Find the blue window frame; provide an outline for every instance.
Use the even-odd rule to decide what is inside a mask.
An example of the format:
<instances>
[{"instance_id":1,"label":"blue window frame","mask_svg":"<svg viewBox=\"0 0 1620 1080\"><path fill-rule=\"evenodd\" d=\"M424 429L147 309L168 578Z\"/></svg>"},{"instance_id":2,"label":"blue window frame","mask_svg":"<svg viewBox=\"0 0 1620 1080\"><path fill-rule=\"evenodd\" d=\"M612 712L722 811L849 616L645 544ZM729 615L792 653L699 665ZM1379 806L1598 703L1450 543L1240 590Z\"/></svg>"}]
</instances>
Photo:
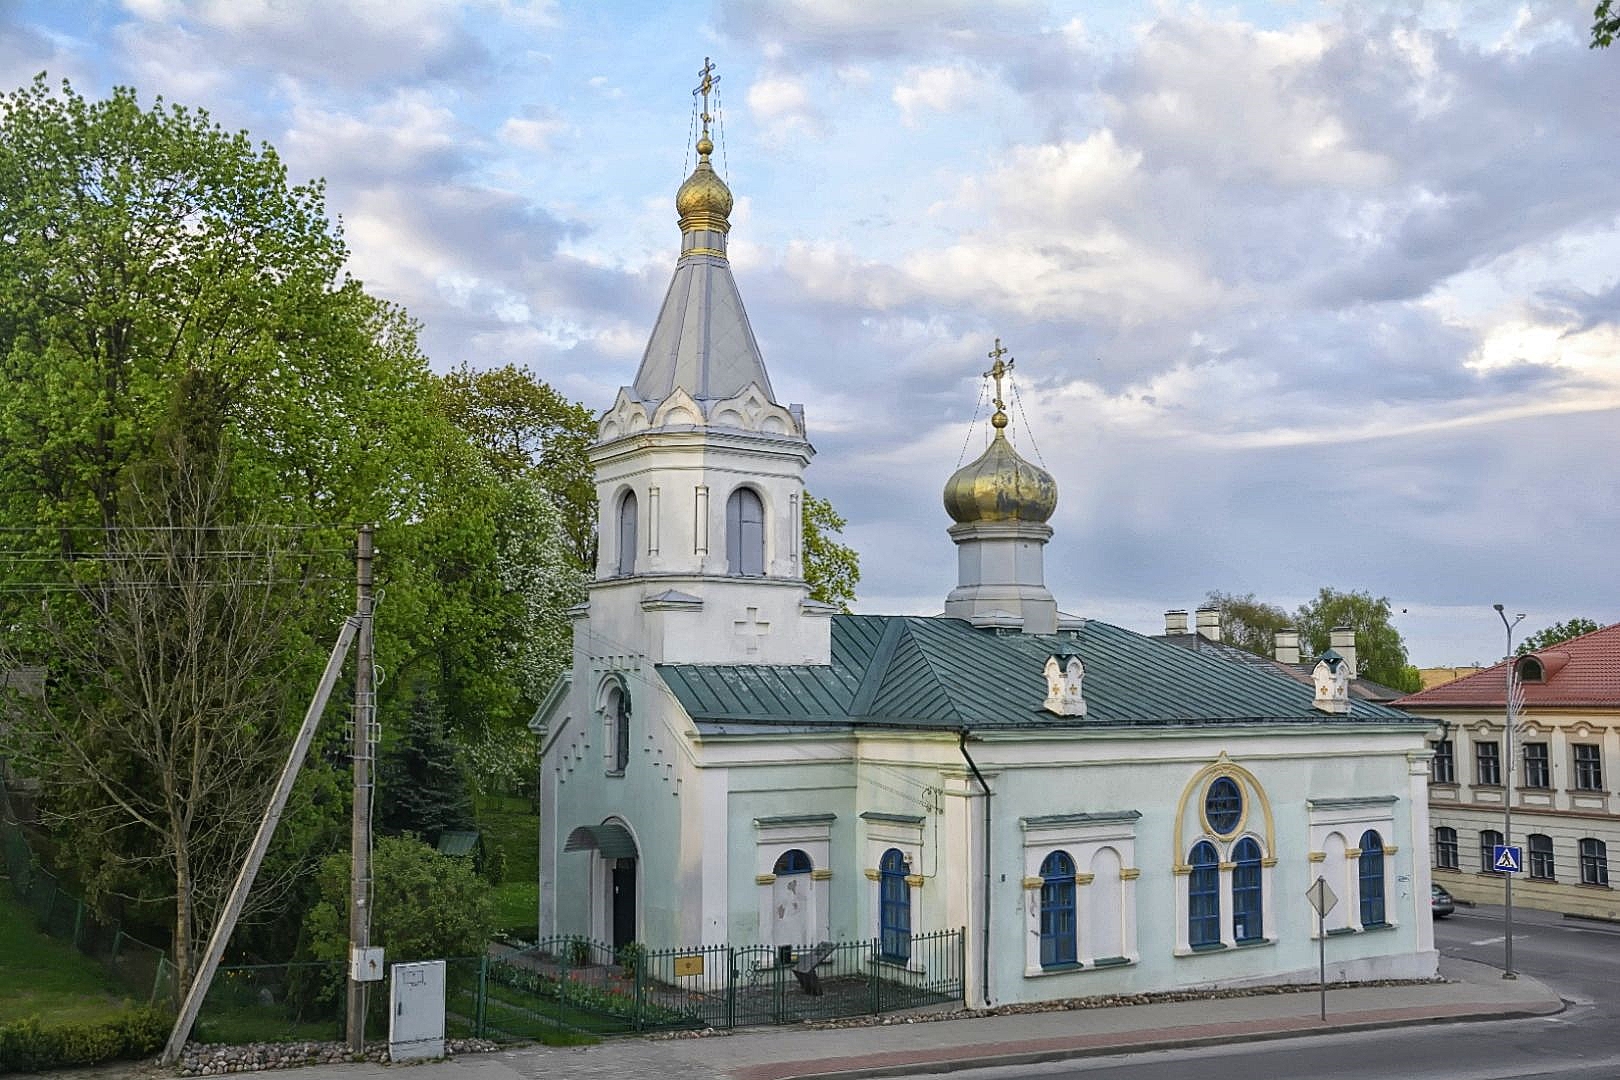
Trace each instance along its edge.
<instances>
[{"instance_id":1,"label":"blue window frame","mask_svg":"<svg viewBox=\"0 0 1620 1080\"><path fill-rule=\"evenodd\" d=\"M1378 831L1370 830L1362 835L1359 845L1360 851L1359 861L1360 911L1362 927L1385 925L1385 879L1383 841Z\"/></svg>"},{"instance_id":2,"label":"blue window frame","mask_svg":"<svg viewBox=\"0 0 1620 1080\"><path fill-rule=\"evenodd\" d=\"M891 848L882 855L879 868L880 904L880 954L883 959L901 963L909 962L911 944L911 905L910 886L906 880L910 867L901 851Z\"/></svg>"},{"instance_id":3,"label":"blue window frame","mask_svg":"<svg viewBox=\"0 0 1620 1080\"><path fill-rule=\"evenodd\" d=\"M1230 777L1220 777L1212 782L1206 793L1205 806L1205 817L1211 829L1222 836L1228 836L1235 832L1241 822L1243 809L1242 796L1236 783Z\"/></svg>"},{"instance_id":4,"label":"blue window frame","mask_svg":"<svg viewBox=\"0 0 1620 1080\"><path fill-rule=\"evenodd\" d=\"M1065 851L1055 851L1048 855L1040 866L1041 888L1040 931L1041 964L1043 968L1071 965L1077 963L1075 863Z\"/></svg>"},{"instance_id":5,"label":"blue window frame","mask_svg":"<svg viewBox=\"0 0 1620 1080\"><path fill-rule=\"evenodd\" d=\"M1193 948L1220 944L1220 913L1218 856L1215 847L1207 841L1201 841L1192 849L1189 861L1191 868L1188 885L1189 943Z\"/></svg>"},{"instance_id":6,"label":"blue window frame","mask_svg":"<svg viewBox=\"0 0 1620 1080\"><path fill-rule=\"evenodd\" d=\"M812 862L807 853L800 849L790 849L780 855L773 868L773 873L778 876L796 874L806 874L811 872L813 868Z\"/></svg>"},{"instance_id":7,"label":"blue window frame","mask_svg":"<svg viewBox=\"0 0 1620 1080\"><path fill-rule=\"evenodd\" d=\"M1262 859L1260 846L1253 838L1245 837L1237 843L1234 849L1233 894L1233 937L1238 942L1258 941L1264 939L1263 908Z\"/></svg>"}]
</instances>

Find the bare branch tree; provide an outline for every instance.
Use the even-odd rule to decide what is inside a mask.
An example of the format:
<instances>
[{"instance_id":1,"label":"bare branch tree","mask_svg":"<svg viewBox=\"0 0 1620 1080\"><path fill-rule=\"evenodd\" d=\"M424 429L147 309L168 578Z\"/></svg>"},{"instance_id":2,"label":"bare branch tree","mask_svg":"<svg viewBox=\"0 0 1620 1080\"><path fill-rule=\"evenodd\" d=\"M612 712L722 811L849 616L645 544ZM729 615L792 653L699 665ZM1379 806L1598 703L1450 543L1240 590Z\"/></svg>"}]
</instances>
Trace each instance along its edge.
<instances>
[{"instance_id":1,"label":"bare branch tree","mask_svg":"<svg viewBox=\"0 0 1620 1080\"><path fill-rule=\"evenodd\" d=\"M62 845L72 845L92 897L161 898L173 904L175 986L185 986L241 861L291 739L289 720L300 662L290 625L315 565L279 531L234 522L224 457L200 451L176 436L149 466L134 472L120 525L110 530L101 554L73 565L75 588L43 606L32 635L40 656L18 657L15 646L0 641L0 669L42 659L51 674L44 698L16 699L6 749L14 764L39 780L42 819ZM262 908L278 899L274 878L255 891L254 906Z\"/></svg>"}]
</instances>

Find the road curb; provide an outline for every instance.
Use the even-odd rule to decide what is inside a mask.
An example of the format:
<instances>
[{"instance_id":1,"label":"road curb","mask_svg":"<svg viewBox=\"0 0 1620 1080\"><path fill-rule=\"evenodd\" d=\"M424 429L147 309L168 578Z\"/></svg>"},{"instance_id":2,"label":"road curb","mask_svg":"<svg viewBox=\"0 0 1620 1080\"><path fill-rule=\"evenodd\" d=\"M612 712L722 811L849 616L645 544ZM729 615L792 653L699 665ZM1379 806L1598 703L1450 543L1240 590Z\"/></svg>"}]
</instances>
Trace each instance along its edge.
<instances>
[{"instance_id":1,"label":"road curb","mask_svg":"<svg viewBox=\"0 0 1620 1080\"><path fill-rule=\"evenodd\" d=\"M1120 1033L1120 1038L1105 1045L1065 1047L922 1061L896 1062L838 1069L801 1072L786 1071L793 1065L757 1066L734 1070L730 1075L739 1080L861 1080L1037 1064L1155 1050L1169 1050L1252 1042L1265 1042L1350 1032L1454 1023L1475 1023L1556 1015L1568 1007L1562 998L1544 1007L1528 1006L1469 1013L1441 1014L1425 1011L1423 1015L1373 1018L1308 1027L1223 1033L1155 1039L1153 1032ZM843 1060L859 1061L859 1056Z\"/></svg>"}]
</instances>

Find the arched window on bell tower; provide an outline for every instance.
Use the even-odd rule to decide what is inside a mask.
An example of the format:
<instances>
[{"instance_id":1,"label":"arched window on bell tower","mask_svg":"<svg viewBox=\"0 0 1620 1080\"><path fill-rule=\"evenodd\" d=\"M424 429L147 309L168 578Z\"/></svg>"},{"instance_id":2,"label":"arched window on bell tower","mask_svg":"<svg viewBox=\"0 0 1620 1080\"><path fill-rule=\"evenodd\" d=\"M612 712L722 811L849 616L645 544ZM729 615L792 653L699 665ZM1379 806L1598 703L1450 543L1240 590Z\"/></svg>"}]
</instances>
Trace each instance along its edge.
<instances>
[{"instance_id":1,"label":"arched window on bell tower","mask_svg":"<svg viewBox=\"0 0 1620 1080\"><path fill-rule=\"evenodd\" d=\"M747 487L739 487L728 497L726 517L726 532L728 573L735 576L763 576L765 563L765 537L763 504L757 492Z\"/></svg>"},{"instance_id":2,"label":"arched window on bell tower","mask_svg":"<svg viewBox=\"0 0 1620 1080\"><path fill-rule=\"evenodd\" d=\"M626 491L619 502L617 521L617 537L618 541L616 573L620 576L629 576L635 572L637 537L637 500L633 491Z\"/></svg>"}]
</instances>

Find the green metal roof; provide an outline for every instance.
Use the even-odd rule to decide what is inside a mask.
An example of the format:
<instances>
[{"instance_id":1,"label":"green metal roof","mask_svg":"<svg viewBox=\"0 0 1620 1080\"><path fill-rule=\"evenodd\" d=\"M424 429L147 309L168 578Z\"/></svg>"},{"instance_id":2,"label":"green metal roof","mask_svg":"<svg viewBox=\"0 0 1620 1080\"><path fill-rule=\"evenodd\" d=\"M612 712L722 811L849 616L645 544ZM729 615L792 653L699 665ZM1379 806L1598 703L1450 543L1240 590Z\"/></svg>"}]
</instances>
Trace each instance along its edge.
<instances>
[{"instance_id":1,"label":"green metal roof","mask_svg":"<svg viewBox=\"0 0 1620 1080\"><path fill-rule=\"evenodd\" d=\"M1314 710L1312 688L1272 671L1184 649L1105 623L1087 621L1078 629L1049 636L979 630L960 619L907 616L838 615L833 618L831 664L801 666L659 665L657 670L690 716L708 733L768 730L774 726L875 725L942 730L1262 723L1428 723L1371 701L1351 700L1348 714L1332 715ZM1060 717L1045 711L1044 663L1054 653L1076 653L1085 665L1083 693L1089 711L1085 717Z\"/></svg>"}]
</instances>

